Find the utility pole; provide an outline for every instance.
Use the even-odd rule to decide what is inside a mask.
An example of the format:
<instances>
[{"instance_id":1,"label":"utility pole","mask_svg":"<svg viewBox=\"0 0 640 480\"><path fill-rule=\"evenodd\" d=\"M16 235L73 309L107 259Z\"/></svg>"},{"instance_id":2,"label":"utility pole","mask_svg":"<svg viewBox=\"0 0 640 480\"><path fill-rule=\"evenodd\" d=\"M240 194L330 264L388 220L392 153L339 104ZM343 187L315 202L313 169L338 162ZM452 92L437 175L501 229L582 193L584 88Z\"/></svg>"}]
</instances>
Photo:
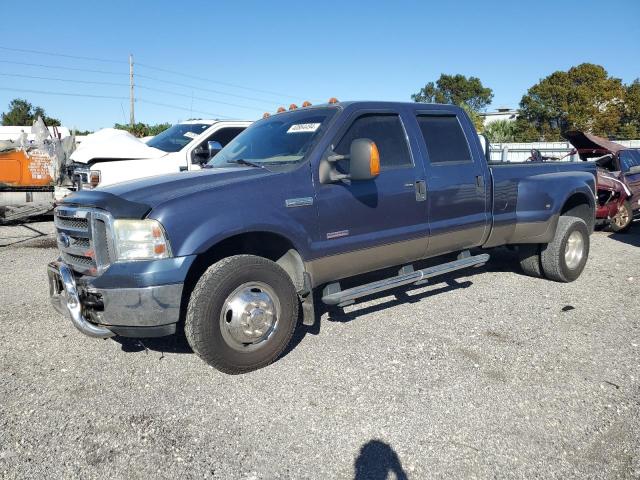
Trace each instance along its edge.
<instances>
[{"instance_id":1,"label":"utility pole","mask_svg":"<svg viewBox=\"0 0 640 480\"><path fill-rule=\"evenodd\" d=\"M135 123L134 106L134 83L133 56L131 53L129 56L130 78L130 124L132 128Z\"/></svg>"}]
</instances>

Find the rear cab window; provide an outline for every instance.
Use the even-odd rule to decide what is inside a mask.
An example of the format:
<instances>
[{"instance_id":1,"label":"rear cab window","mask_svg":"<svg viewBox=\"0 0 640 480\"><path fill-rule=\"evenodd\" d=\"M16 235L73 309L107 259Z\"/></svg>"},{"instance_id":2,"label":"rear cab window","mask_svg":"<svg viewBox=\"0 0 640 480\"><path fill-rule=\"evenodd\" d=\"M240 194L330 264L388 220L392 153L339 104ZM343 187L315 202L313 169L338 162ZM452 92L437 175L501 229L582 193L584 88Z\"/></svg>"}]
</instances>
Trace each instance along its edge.
<instances>
[{"instance_id":1,"label":"rear cab window","mask_svg":"<svg viewBox=\"0 0 640 480\"><path fill-rule=\"evenodd\" d=\"M461 125L457 116L453 114L444 114L437 113L433 114L418 114L417 121L426 146L430 163L436 165L440 164L463 163L473 163L469 145Z\"/></svg>"}]
</instances>

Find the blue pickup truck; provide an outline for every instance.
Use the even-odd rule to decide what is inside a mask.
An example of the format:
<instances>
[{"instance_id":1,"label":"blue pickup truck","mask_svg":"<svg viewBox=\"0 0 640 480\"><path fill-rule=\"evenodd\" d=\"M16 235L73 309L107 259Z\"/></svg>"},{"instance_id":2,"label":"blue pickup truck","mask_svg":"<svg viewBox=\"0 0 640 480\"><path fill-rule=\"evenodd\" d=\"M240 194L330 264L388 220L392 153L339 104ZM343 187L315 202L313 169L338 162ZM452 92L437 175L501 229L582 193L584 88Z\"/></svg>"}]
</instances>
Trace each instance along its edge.
<instances>
[{"instance_id":1,"label":"blue pickup truck","mask_svg":"<svg viewBox=\"0 0 640 480\"><path fill-rule=\"evenodd\" d=\"M302 108L267 116L251 125L216 155L203 170L148 178L67 196L54 212L60 258L48 266L51 301L58 311L69 316L76 327L89 336L105 338L112 336L145 337L169 335L181 329L195 352L208 363L226 373L242 373L265 366L275 360L287 346L301 318L307 326L315 321L314 300L340 307L377 292L405 285L424 283L433 276L487 263L491 247L510 245L517 251L523 271L527 274L561 282L574 281L581 273L587 260L595 210L595 167L588 163L491 163L485 154L472 123L462 109L449 105L379 102L344 102ZM427 268L417 268L416 261L437 257L444 259ZM370 280L344 288L366 273Z\"/></svg>"}]
</instances>

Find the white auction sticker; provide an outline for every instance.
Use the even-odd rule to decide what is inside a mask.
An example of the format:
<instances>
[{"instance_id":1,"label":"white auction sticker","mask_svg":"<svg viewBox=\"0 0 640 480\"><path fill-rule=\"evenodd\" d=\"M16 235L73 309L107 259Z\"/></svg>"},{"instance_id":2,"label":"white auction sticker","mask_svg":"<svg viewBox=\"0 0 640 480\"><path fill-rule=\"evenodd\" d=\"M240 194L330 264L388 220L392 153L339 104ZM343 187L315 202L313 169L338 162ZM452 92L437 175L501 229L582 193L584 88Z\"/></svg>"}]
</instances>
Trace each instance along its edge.
<instances>
[{"instance_id":1,"label":"white auction sticker","mask_svg":"<svg viewBox=\"0 0 640 480\"><path fill-rule=\"evenodd\" d=\"M319 123L306 123L304 124L294 124L288 129L287 133L301 133L314 132L318 129L321 124Z\"/></svg>"},{"instance_id":2,"label":"white auction sticker","mask_svg":"<svg viewBox=\"0 0 640 480\"><path fill-rule=\"evenodd\" d=\"M198 135L199 134L189 131L188 131L183 134L184 138L185 137L193 139L197 137Z\"/></svg>"}]
</instances>

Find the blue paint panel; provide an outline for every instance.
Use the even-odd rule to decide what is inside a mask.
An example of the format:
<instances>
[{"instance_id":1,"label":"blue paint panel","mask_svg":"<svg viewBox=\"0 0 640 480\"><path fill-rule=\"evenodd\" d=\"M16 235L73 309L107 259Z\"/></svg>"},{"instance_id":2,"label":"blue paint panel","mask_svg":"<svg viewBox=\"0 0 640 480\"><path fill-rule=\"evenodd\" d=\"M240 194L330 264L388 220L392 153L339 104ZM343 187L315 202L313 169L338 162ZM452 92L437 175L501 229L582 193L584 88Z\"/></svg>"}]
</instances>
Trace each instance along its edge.
<instances>
[{"instance_id":1,"label":"blue paint panel","mask_svg":"<svg viewBox=\"0 0 640 480\"><path fill-rule=\"evenodd\" d=\"M183 283L186 277L188 271L196 257L193 255L190 256L178 257L168 259L149 261L139 261L119 263L114 263L100 276L91 282L94 287L103 289L116 288L141 288L151 286L165 285L179 283Z\"/></svg>"}]
</instances>

